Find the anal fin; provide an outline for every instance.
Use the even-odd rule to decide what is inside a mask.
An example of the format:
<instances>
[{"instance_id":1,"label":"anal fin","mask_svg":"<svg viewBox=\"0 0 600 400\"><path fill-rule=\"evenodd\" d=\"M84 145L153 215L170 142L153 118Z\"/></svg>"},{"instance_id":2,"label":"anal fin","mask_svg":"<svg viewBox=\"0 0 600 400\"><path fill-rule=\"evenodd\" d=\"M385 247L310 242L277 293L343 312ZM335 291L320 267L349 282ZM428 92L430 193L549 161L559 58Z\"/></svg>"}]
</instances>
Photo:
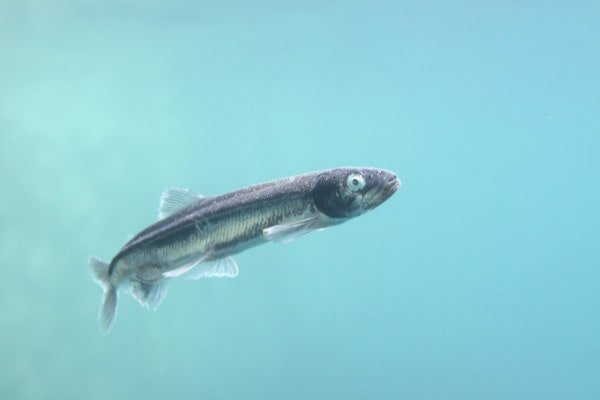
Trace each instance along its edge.
<instances>
[{"instance_id":1,"label":"anal fin","mask_svg":"<svg viewBox=\"0 0 600 400\"><path fill-rule=\"evenodd\" d=\"M166 296L167 289L166 285L166 281L147 282L139 281L132 282L131 291L132 296L143 306L151 310L156 310Z\"/></svg>"}]
</instances>

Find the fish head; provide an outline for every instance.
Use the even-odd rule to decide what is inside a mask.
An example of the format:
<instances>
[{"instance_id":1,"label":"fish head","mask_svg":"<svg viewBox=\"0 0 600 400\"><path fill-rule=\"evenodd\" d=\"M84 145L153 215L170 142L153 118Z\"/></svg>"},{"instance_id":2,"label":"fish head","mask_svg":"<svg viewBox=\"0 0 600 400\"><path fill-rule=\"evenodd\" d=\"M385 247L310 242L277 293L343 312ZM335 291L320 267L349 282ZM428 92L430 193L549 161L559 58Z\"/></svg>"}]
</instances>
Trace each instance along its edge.
<instances>
[{"instance_id":1,"label":"fish head","mask_svg":"<svg viewBox=\"0 0 600 400\"><path fill-rule=\"evenodd\" d=\"M338 219L346 219L355 217L375 208L384 202L396 192L400 186L400 181L394 172L376 168L356 168L350 167L330 170L318 175L312 193L313 201L317 209L328 217Z\"/></svg>"}]
</instances>

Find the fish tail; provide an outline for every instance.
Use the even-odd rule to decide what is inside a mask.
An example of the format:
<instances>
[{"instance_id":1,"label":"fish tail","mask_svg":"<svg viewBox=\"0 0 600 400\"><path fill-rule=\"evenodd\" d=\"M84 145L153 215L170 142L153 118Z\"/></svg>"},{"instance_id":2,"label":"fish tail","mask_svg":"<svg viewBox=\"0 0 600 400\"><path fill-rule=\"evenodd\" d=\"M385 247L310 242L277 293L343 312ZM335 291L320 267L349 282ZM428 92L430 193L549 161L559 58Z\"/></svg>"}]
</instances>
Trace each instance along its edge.
<instances>
[{"instance_id":1,"label":"fish tail","mask_svg":"<svg viewBox=\"0 0 600 400\"><path fill-rule=\"evenodd\" d=\"M90 271L94 279L102 288L104 292L102 304L99 315L99 322L101 330L105 333L109 332L115 320L117 308L117 288L110 280L108 273L109 269L109 264L96 257L90 257L89 262Z\"/></svg>"}]
</instances>

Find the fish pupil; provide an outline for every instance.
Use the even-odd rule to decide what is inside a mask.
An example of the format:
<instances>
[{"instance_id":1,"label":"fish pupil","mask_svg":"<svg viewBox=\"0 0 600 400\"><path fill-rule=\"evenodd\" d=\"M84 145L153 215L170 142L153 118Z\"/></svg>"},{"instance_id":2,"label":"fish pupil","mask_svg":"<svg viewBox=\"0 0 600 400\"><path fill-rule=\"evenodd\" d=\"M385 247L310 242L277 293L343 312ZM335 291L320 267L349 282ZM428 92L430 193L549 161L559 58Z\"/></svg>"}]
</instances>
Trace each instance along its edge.
<instances>
[{"instance_id":1,"label":"fish pupil","mask_svg":"<svg viewBox=\"0 0 600 400\"><path fill-rule=\"evenodd\" d=\"M353 178L352 181L353 185L357 186L359 183L358 179L357 178Z\"/></svg>"}]
</instances>

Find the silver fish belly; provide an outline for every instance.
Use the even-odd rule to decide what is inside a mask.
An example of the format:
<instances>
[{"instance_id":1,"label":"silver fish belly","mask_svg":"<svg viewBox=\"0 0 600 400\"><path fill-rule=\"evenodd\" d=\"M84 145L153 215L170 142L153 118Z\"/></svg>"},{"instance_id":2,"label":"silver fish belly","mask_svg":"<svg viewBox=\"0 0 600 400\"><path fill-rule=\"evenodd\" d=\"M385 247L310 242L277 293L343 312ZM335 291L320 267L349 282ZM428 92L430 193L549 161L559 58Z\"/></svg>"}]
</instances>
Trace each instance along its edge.
<instances>
[{"instance_id":1,"label":"silver fish belly","mask_svg":"<svg viewBox=\"0 0 600 400\"><path fill-rule=\"evenodd\" d=\"M162 194L159 210L159 221L148 227L131 239L108 264L95 257L90 258L90 267L92 275L105 291L100 314L100 326L103 331L108 332L115 320L119 286L128 286L133 297L142 305L155 310L165 297L167 280L180 276L192 279L215 277L235 277L238 273L238 265L231 256L249 248L267 242L281 242L290 241L309 232L339 224L373 209L389 198L399 188L400 183L395 174L382 169L345 167L305 174L252 186L214 197L204 197L188 189L168 189Z\"/></svg>"}]
</instances>

